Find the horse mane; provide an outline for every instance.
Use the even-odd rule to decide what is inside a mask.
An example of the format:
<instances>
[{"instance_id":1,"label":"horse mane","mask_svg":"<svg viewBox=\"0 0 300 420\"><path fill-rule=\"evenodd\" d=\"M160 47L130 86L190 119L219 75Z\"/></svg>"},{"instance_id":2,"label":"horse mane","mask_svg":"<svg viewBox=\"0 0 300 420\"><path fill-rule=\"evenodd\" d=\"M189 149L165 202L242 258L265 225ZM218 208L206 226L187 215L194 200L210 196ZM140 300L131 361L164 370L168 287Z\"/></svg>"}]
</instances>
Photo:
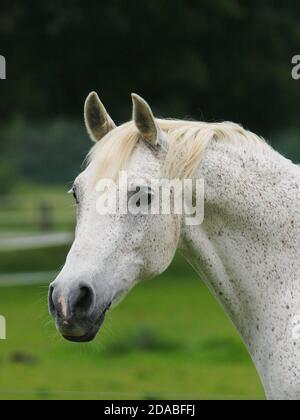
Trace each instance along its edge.
<instances>
[{"instance_id":1,"label":"horse mane","mask_svg":"<svg viewBox=\"0 0 300 420\"><path fill-rule=\"evenodd\" d=\"M200 122L176 120L165 120L157 119L158 124L168 137L169 147L164 164L164 173L166 177L181 179L190 178L193 176L200 164L205 151L212 140L228 140L234 142L243 142L247 141L252 144L261 145L267 145L264 139L236 124L231 122L213 123ZM141 136L134 123L131 121L120 126L107 134L107 136L94 146L88 157L88 163L96 165L98 179L104 178L117 179L120 171L125 170L129 160L137 144L142 140Z\"/></svg>"}]
</instances>

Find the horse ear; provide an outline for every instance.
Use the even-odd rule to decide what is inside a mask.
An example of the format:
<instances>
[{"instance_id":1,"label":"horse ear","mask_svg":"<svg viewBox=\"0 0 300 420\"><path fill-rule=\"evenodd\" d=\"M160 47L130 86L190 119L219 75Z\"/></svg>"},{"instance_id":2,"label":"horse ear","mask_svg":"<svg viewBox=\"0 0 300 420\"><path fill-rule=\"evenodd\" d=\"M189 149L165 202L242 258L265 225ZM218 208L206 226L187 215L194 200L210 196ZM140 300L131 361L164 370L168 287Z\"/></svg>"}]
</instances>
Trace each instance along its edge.
<instances>
[{"instance_id":1,"label":"horse ear","mask_svg":"<svg viewBox=\"0 0 300 420\"><path fill-rule=\"evenodd\" d=\"M146 101L142 98L136 94L132 94L133 106L133 120L136 126L143 137L145 139L149 142L154 146L157 146L159 142L161 131L156 121L152 111L150 107Z\"/></svg>"},{"instance_id":2,"label":"horse ear","mask_svg":"<svg viewBox=\"0 0 300 420\"><path fill-rule=\"evenodd\" d=\"M91 92L87 98L85 103L84 112L85 124L92 141L97 142L101 140L105 135L116 127L115 123L113 122L99 98L96 92Z\"/></svg>"}]
</instances>

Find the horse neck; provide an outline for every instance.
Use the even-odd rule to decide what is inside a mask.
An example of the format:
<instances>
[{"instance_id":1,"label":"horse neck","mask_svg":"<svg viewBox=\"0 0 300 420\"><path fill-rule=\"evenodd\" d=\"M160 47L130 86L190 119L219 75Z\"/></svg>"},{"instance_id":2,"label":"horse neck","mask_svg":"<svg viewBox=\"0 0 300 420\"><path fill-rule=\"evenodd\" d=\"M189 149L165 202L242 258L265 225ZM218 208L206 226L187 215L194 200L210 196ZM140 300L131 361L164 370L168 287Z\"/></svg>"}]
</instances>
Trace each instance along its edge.
<instances>
[{"instance_id":1,"label":"horse neck","mask_svg":"<svg viewBox=\"0 0 300 420\"><path fill-rule=\"evenodd\" d=\"M292 272L290 268L291 261L296 263L299 246L299 209L300 195L299 191L300 179L300 170L266 145L249 144L246 139L244 144L237 144L226 141L213 142L208 148L196 176L205 180L205 216L203 224L198 227L183 225L181 251L207 283L224 306L249 346L253 343L253 337L259 333L260 323L266 316L269 306L270 300L277 302L283 298L282 288L288 289L300 274L299 266Z\"/></svg>"}]
</instances>

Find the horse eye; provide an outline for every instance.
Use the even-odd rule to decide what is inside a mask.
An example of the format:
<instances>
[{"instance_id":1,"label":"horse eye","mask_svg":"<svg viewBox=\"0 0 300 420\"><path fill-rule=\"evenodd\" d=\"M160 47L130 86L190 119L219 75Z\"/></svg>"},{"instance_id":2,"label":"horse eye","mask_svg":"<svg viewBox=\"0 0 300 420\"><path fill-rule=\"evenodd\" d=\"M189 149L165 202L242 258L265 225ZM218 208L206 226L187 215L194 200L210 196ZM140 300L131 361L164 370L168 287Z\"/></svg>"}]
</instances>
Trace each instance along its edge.
<instances>
[{"instance_id":1,"label":"horse eye","mask_svg":"<svg viewBox=\"0 0 300 420\"><path fill-rule=\"evenodd\" d=\"M152 203L153 195L149 193L147 195L147 206L150 207ZM141 200L138 200L136 204L138 206L136 207L141 207Z\"/></svg>"},{"instance_id":2,"label":"horse eye","mask_svg":"<svg viewBox=\"0 0 300 420\"><path fill-rule=\"evenodd\" d=\"M79 202L76 189L77 188L73 187L70 192L70 194L71 192L77 205L79 204Z\"/></svg>"},{"instance_id":3,"label":"horse eye","mask_svg":"<svg viewBox=\"0 0 300 420\"><path fill-rule=\"evenodd\" d=\"M148 206L150 207L152 203L153 198L153 194L152 193L148 193Z\"/></svg>"},{"instance_id":4,"label":"horse eye","mask_svg":"<svg viewBox=\"0 0 300 420\"><path fill-rule=\"evenodd\" d=\"M78 204L78 199L76 194L77 193L73 191L73 196L77 204Z\"/></svg>"},{"instance_id":5,"label":"horse eye","mask_svg":"<svg viewBox=\"0 0 300 420\"><path fill-rule=\"evenodd\" d=\"M144 202L147 203L147 206L150 207L152 203L153 198L153 194L149 191L147 193L146 192L144 197L146 198Z\"/></svg>"},{"instance_id":6,"label":"horse eye","mask_svg":"<svg viewBox=\"0 0 300 420\"><path fill-rule=\"evenodd\" d=\"M139 208L142 206L142 202L145 206L145 204L149 207L151 206L153 198L154 197L152 193L150 188L145 189L145 191L142 187L138 187L134 190L136 191L131 192L131 193L129 197L135 194L137 194L141 193L140 197L142 197L136 202L136 206Z\"/></svg>"}]
</instances>

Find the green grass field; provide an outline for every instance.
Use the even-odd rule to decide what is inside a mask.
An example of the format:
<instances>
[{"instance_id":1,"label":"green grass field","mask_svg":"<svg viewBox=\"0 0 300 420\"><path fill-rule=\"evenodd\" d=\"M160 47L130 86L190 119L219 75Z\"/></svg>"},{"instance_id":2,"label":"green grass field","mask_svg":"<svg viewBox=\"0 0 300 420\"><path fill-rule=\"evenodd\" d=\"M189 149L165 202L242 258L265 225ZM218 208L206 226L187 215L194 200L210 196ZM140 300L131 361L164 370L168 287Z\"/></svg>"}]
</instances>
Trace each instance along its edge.
<instances>
[{"instance_id":1,"label":"green grass field","mask_svg":"<svg viewBox=\"0 0 300 420\"><path fill-rule=\"evenodd\" d=\"M248 355L234 329L206 288L190 270L174 277L174 268L160 278L138 286L124 302L109 315L103 329L94 343L81 345L64 342L59 336L47 313L47 287L36 287L0 288L0 313L6 316L8 340L0 342L0 399L133 399L165 398L210 399L248 399L265 398L257 375Z\"/></svg>"}]
</instances>

